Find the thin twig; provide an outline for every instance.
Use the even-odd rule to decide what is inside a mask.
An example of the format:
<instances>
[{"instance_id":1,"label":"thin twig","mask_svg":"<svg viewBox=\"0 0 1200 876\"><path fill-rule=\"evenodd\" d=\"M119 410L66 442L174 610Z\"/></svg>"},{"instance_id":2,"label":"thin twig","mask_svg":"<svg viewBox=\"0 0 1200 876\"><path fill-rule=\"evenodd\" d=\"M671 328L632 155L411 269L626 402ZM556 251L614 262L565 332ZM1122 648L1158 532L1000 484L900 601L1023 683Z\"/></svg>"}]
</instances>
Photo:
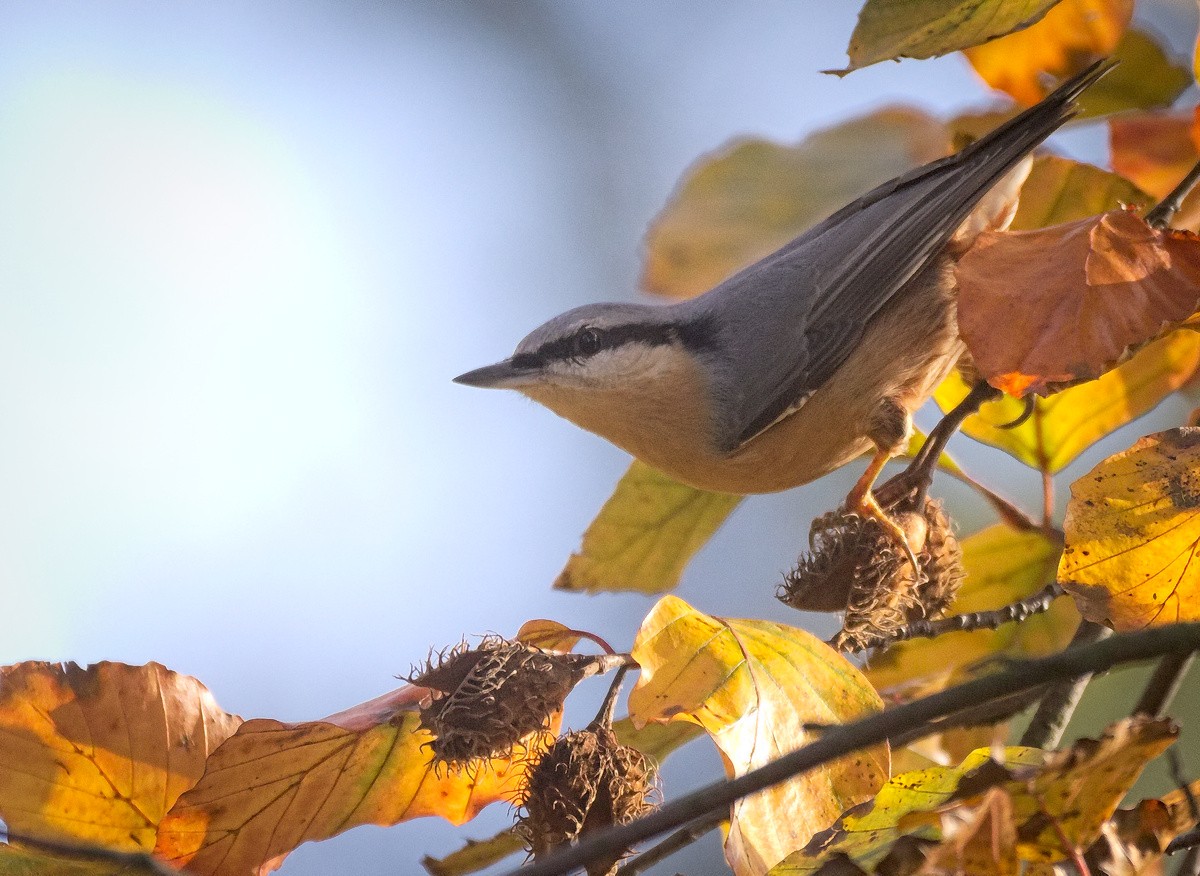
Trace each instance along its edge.
<instances>
[{"instance_id":1,"label":"thin twig","mask_svg":"<svg viewBox=\"0 0 1200 876\"><path fill-rule=\"evenodd\" d=\"M133 852L115 849L95 844L35 837L9 831L5 834L8 841L49 853L80 860L109 862L130 868L135 872L140 870L160 876L183 876L182 872L154 857L150 852Z\"/></svg>"},{"instance_id":2,"label":"thin twig","mask_svg":"<svg viewBox=\"0 0 1200 876\"><path fill-rule=\"evenodd\" d=\"M950 632L996 629L1004 624L1022 621L1031 616L1047 611L1054 600L1065 591L1056 581L1029 597L996 609L962 614L934 620L916 621L854 649L859 651L871 648L884 648L898 642L919 638L934 638Z\"/></svg>"},{"instance_id":3,"label":"thin twig","mask_svg":"<svg viewBox=\"0 0 1200 876\"><path fill-rule=\"evenodd\" d=\"M1021 738L1019 745L1033 748L1052 749L1057 747L1078 703L1092 676L1087 675L1052 686L1039 703L1038 708ZM1101 640L1111 633L1111 629L1090 621L1083 621L1077 629L1071 644L1075 646Z\"/></svg>"},{"instance_id":4,"label":"thin twig","mask_svg":"<svg viewBox=\"0 0 1200 876\"><path fill-rule=\"evenodd\" d=\"M1096 673L1125 662L1150 659L1169 653L1200 650L1200 622L1158 627L1120 635L1043 658L1011 661L1005 670L967 682L854 722L831 728L811 743L739 777L714 783L662 805L659 810L628 824L611 828L515 871L510 876L562 876L617 849L624 849L727 810L733 802L860 749L872 747L902 734L907 740L935 734L957 725L953 716L966 709L1059 680Z\"/></svg>"},{"instance_id":5,"label":"thin twig","mask_svg":"<svg viewBox=\"0 0 1200 876\"><path fill-rule=\"evenodd\" d=\"M635 876L644 872L702 837L720 825L724 818L722 813L696 822L670 835L658 844L633 858L616 872L616 876Z\"/></svg>"},{"instance_id":6,"label":"thin twig","mask_svg":"<svg viewBox=\"0 0 1200 876\"><path fill-rule=\"evenodd\" d=\"M1194 846L1190 848L1177 869L1175 876L1197 876L1200 872L1200 846Z\"/></svg>"},{"instance_id":7,"label":"thin twig","mask_svg":"<svg viewBox=\"0 0 1200 876\"><path fill-rule=\"evenodd\" d=\"M1194 659L1194 653L1168 655L1160 661L1142 693L1134 709L1134 714L1144 714L1157 718L1164 717L1181 685Z\"/></svg>"},{"instance_id":8,"label":"thin twig","mask_svg":"<svg viewBox=\"0 0 1200 876\"><path fill-rule=\"evenodd\" d=\"M1197 163L1179 184L1156 206L1146 213L1145 220L1150 226L1160 229L1168 226L1182 205L1183 201L1200 180L1200 162Z\"/></svg>"},{"instance_id":9,"label":"thin twig","mask_svg":"<svg viewBox=\"0 0 1200 876\"><path fill-rule=\"evenodd\" d=\"M611 729L617 700L625 677L629 669L629 665L622 665L616 672L604 699L590 727L595 728L605 727Z\"/></svg>"},{"instance_id":10,"label":"thin twig","mask_svg":"<svg viewBox=\"0 0 1200 876\"><path fill-rule=\"evenodd\" d=\"M1164 853L1170 855L1183 850L1194 848L1200 846L1200 827L1197 827L1177 837L1169 843Z\"/></svg>"}]
</instances>

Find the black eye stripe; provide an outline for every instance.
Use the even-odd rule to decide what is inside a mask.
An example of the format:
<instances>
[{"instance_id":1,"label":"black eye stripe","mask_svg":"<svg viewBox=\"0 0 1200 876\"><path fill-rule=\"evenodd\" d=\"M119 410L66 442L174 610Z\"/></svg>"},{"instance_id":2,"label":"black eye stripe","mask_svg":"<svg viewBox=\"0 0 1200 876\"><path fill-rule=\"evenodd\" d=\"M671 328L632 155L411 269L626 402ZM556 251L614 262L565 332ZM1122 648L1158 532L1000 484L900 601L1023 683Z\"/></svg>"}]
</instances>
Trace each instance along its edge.
<instances>
[{"instance_id":1,"label":"black eye stripe","mask_svg":"<svg viewBox=\"0 0 1200 876\"><path fill-rule=\"evenodd\" d=\"M627 324L604 329L586 325L571 334L544 343L534 352L517 354L512 359L513 364L523 368L537 368L554 361L583 361L603 351L616 349L630 343L640 343L650 346L663 346L680 345L692 349L711 347L711 337L704 322L693 321L677 325L659 324Z\"/></svg>"}]
</instances>

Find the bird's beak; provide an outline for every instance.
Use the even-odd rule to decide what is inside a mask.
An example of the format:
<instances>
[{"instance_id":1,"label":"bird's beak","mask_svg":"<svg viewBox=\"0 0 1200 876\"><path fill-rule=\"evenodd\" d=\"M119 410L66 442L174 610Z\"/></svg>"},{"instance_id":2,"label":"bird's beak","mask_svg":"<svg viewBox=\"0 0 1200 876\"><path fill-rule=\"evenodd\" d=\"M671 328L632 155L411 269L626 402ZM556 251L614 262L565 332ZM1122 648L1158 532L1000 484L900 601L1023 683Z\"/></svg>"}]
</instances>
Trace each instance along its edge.
<instances>
[{"instance_id":1,"label":"bird's beak","mask_svg":"<svg viewBox=\"0 0 1200 876\"><path fill-rule=\"evenodd\" d=\"M528 384L533 376L537 374L537 369L515 365L510 358L498 363L469 371L454 378L454 382L468 386L483 388L519 388Z\"/></svg>"}]
</instances>

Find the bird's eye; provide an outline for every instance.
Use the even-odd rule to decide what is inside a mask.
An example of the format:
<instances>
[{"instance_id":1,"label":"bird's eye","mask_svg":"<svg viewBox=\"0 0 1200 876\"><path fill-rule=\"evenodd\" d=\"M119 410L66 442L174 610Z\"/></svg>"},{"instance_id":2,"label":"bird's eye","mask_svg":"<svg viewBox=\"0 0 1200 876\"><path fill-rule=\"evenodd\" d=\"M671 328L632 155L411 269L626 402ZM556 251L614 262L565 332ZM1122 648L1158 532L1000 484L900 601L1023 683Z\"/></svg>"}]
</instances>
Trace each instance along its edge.
<instances>
[{"instance_id":1,"label":"bird's eye","mask_svg":"<svg viewBox=\"0 0 1200 876\"><path fill-rule=\"evenodd\" d=\"M580 358L586 358L594 355L600 351L602 345L600 332L594 328L581 329L574 337L574 351L576 356Z\"/></svg>"}]
</instances>

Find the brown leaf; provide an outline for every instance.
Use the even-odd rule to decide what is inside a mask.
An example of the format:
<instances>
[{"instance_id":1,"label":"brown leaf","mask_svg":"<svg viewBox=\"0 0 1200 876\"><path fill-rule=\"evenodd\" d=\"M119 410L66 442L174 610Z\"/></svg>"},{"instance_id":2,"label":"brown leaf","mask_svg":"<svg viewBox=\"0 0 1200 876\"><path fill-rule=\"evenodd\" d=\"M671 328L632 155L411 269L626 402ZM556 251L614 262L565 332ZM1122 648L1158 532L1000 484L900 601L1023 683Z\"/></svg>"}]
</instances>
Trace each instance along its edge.
<instances>
[{"instance_id":1,"label":"brown leaf","mask_svg":"<svg viewBox=\"0 0 1200 876\"><path fill-rule=\"evenodd\" d=\"M242 720L221 710L207 689L193 678L175 673L154 662L140 667L106 662L83 668L77 665L30 662L0 668L0 815L13 832L34 837L66 837L127 851L154 849L157 826L180 795L200 780L208 756L238 727Z\"/></svg>"},{"instance_id":2,"label":"brown leaf","mask_svg":"<svg viewBox=\"0 0 1200 876\"><path fill-rule=\"evenodd\" d=\"M983 233L957 266L960 330L980 372L990 383L1012 395L1047 394L1054 385L1095 378L1129 354L1130 350L1162 333L1169 325L1182 323L1196 311L1200 291L1200 239L1186 232L1159 232L1129 211L1120 210L1073 222L1033 231Z\"/></svg>"},{"instance_id":3,"label":"brown leaf","mask_svg":"<svg viewBox=\"0 0 1200 876\"><path fill-rule=\"evenodd\" d=\"M286 855L303 842L325 839L362 824L390 825L417 817L437 815L459 825L493 802L513 798L526 768L521 754L481 763L476 770L433 770L429 734L419 729L418 705L429 693L423 688L408 686L321 721L290 724L265 718L246 722L212 755L200 784L181 797L161 825L156 854L190 872L215 876L258 876L276 869Z\"/></svg>"},{"instance_id":4,"label":"brown leaf","mask_svg":"<svg viewBox=\"0 0 1200 876\"><path fill-rule=\"evenodd\" d=\"M1023 104L1033 105L1048 93L1043 82L1047 76L1063 79L1080 71L1097 57L1112 54L1131 20L1134 0L1063 0L1052 8L1036 24L1003 37L963 50L975 70L992 87L1005 91Z\"/></svg>"}]
</instances>

